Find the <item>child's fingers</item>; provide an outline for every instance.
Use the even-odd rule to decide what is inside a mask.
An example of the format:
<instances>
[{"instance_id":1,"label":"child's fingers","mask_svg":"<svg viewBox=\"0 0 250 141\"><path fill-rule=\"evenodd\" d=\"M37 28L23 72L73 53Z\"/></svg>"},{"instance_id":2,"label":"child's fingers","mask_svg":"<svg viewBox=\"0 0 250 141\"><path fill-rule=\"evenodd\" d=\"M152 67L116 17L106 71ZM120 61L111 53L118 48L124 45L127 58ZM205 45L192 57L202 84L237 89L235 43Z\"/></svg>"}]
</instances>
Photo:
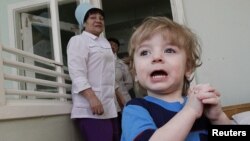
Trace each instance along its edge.
<instances>
[{"instance_id":1,"label":"child's fingers","mask_svg":"<svg viewBox=\"0 0 250 141\"><path fill-rule=\"evenodd\" d=\"M190 87L190 91L195 93L199 93L212 92L216 94L218 96L220 96L220 93L214 88L209 84L198 84L198 85Z\"/></svg>"},{"instance_id":2,"label":"child's fingers","mask_svg":"<svg viewBox=\"0 0 250 141\"><path fill-rule=\"evenodd\" d=\"M220 103L220 98L218 97L215 97L211 98L203 99L201 100L203 104L211 104L215 105Z\"/></svg>"},{"instance_id":3,"label":"child's fingers","mask_svg":"<svg viewBox=\"0 0 250 141\"><path fill-rule=\"evenodd\" d=\"M200 99L204 99L216 97L219 97L217 93L213 92L199 92L198 94L197 92L197 97Z\"/></svg>"},{"instance_id":4,"label":"child's fingers","mask_svg":"<svg viewBox=\"0 0 250 141\"><path fill-rule=\"evenodd\" d=\"M205 93L200 93L197 95L200 100L201 100L203 104L218 104L220 101L220 96L219 98L218 93L214 92L203 92Z\"/></svg>"},{"instance_id":5,"label":"child's fingers","mask_svg":"<svg viewBox=\"0 0 250 141\"><path fill-rule=\"evenodd\" d=\"M220 93L215 89L213 92L216 96L220 96Z\"/></svg>"},{"instance_id":6,"label":"child's fingers","mask_svg":"<svg viewBox=\"0 0 250 141\"><path fill-rule=\"evenodd\" d=\"M209 84L200 84L196 86L196 89L198 89L198 91L203 92L212 92L216 90Z\"/></svg>"}]
</instances>

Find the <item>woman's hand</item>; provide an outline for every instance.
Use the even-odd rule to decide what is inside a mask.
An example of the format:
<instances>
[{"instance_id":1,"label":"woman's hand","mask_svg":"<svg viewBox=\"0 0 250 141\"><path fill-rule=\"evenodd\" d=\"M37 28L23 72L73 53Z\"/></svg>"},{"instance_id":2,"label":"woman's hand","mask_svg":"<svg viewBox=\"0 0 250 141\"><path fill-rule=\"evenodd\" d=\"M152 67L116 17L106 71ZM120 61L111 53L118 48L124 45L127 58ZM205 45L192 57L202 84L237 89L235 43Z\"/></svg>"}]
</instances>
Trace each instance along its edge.
<instances>
[{"instance_id":1,"label":"woman's hand","mask_svg":"<svg viewBox=\"0 0 250 141\"><path fill-rule=\"evenodd\" d=\"M102 115L104 112L103 106L101 102L95 94L93 90L90 88L87 89L81 92L83 96L87 99L89 103L93 114Z\"/></svg>"}]
</instances>

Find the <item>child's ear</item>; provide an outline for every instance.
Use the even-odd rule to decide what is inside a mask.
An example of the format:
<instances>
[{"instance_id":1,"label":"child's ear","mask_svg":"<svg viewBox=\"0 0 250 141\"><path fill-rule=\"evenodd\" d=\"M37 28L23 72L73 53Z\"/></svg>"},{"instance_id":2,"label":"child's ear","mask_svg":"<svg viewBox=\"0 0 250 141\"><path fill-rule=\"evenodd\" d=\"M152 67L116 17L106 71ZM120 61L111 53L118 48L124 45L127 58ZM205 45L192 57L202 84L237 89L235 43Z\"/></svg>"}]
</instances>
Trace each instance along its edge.
<instances>
[{"instance_id":1,"label":"child's ear","mask_svg":"<svg viewBox=\"0 0 250 141\"><path fill-rule=\"evenodd\" d=\"M186 79L189 80L191 79L192 74L188 73L186 73L185 76Z\"/></svg>"},{"instance_id":2,"label":"child's ear","mask_svg":"<svg viewBox=\"0 0 250 141\"><path fill-rule=\"evenodd\" d=\"M192 69L187 69L185 73L185 76L188 80L192 77L193 71Z\"/></svg>"}]
</instances>

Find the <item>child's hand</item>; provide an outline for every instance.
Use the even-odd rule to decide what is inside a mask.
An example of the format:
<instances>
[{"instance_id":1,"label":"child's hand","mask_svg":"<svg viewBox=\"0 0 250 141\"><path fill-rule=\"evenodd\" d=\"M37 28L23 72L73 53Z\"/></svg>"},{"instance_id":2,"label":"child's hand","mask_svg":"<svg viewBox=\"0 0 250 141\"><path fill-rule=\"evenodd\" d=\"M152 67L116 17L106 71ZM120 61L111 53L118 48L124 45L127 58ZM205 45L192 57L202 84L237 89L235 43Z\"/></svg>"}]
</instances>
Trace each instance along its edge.
<instances>
[{"instance_id":1,"label":"child's hand","mask_svg":"<svg viewBox=\"0 0 250 141\"><path fill-rule=\"evenodd\" d=\"M200 85L196 85L193 89L195 89L197 92L197 97L202 101L200 102L204 104L204 114L207 115L205 116L211 120L211 121L216 120L220 118L221 114L223 114L223 112L220 103L220 95L218 91L217 91L212 87L208 84L198 84Z\"/></svg>"},{"instance_id":2,"label":"child's hand","mask_svg":"<svg viewBox=\"0 0 250 141\"><path fill-rule=\"evenodd\" d=\"M202 115L203 111L203 105L200 99L198 98L197 91L194 87L193 87L189 89L188 94L188 98L187 102L185 106L185 108L188 108L192 110L193 111L194 111L196 118L198 118Z\"/></svg>"}]
</instances>

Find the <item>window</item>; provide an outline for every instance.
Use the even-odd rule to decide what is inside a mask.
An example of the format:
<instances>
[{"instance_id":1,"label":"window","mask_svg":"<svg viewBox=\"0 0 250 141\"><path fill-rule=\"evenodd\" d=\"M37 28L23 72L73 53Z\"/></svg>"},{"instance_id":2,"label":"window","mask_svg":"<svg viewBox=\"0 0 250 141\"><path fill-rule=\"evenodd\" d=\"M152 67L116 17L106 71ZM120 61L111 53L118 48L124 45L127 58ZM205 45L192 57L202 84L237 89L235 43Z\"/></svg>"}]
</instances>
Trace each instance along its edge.
<instances>
[{"instance_id":1,"label":"window","mask_svg":"<svg viewBox=\"0 0 250 141\"><path fill-rule=\"evenodd\" d=\"M71 83L67 69L67 62L66 49L68 41L71 37L79 33L77 22L74 17L74 12L78 2L74 0L52 0L50 1L44 0L38 1L27 1L13 4L9 6L9 13L11 13L9 19L10 26L14 26L10 33L11 47L0 46L3 52L2 62L4 67L4 70L1 75L4 79L4 83L0 89L3 89L4 93L0 98L1 119L19 118L51 115L66 114L70 113L71 107Z\"/></svg>"}]
</instances>

